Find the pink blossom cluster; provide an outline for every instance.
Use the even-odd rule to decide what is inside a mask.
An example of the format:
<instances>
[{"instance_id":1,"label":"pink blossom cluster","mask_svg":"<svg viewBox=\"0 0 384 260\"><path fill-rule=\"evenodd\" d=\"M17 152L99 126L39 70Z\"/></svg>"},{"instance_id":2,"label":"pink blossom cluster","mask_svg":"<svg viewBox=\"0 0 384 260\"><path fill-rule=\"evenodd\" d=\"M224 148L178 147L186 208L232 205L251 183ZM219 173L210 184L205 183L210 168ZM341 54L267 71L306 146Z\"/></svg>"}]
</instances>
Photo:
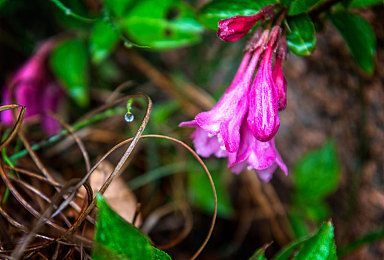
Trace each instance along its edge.
<instances>
[{"instance_id":1,"label":"pink blossom cluster","mask_svg":"<svg viewBox=\"0 0 384 260\"><path fill-rule=\"evenodd\" d=\"M194 120L181 123L180 126L197 128L192 136L196 151L200 156L207 157L214 155L218 157L227 157L229 162L228 166L234 173L239 173L245 168L250 168L255 170L261 180L268 182L272 177L275 170L279 167L288 175L288 170L275 145L274 137L280 125L278 111L285 109L287 103L286 98L287 84L282 71L281 64L287 52L286 38L281 36L281 30L279 26L274 26L271 30L258 28L252 36L245 49L245 55L231 84L217 103L211 110L197 114ZM219 37L228 41L233 41L243 37L257 22L273 9L267 7L255 15L247 17L243 16L236 16L219 22ZM275 63L272 62L275 53Z\"/></svg>"}]
</instances>

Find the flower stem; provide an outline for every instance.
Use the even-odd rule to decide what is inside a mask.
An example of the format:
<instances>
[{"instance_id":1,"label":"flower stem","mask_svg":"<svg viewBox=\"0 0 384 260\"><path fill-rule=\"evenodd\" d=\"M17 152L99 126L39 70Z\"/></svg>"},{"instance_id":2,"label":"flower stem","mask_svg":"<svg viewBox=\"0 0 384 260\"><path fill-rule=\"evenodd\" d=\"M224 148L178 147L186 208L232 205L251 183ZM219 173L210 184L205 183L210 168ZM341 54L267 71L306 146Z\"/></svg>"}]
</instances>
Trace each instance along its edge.
<instances>
[{"instance_id":1,"label":"flower stem","mask_svg":"<svg viewBox=\"0 0 384 260\"><path fill-rule=\"evenodd\" d=\"M96 21L95 19L87 18L79 15L75 13L69 8L64 5L60 0L51 0L55 5L65 13L65 15L70 16L82 21L87 22L92 22Z\"/></svg>"}]
</instances>

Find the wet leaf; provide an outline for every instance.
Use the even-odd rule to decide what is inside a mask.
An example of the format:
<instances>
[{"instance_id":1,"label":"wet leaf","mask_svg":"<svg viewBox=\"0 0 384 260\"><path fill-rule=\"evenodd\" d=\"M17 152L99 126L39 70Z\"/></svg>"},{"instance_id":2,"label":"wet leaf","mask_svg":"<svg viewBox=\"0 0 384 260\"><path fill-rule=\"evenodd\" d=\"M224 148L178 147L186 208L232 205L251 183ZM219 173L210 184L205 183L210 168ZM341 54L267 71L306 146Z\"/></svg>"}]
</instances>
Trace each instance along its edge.
<instances>
[{"instance_id":1,"label":"wet leaf","mask_svg":"<svg viewBox=\"0 0 384 260\"><path fill-rule=\"evenodd\" d=\"M218 22L223 19L238 15L252 15L258 12L262 8L268 5L274 4L278 1L274 0L260 0L256 1L252 0L214 0L209 2L201 8L198 15L199 21L207 27L214 30L218 30Z\"/></svg>"},{"instance_id":2,"label":"wet leaf","mask_svg":"<svg viewBox=\"0 0 384 260\"><path fill-rule=\"evenodd\" d=\"M352 55L359 66L367 72L372 74L374 70L374 58L376 41L374 33L372 28L368 22L365 19L358 15L344 11L340 11L330 15L329 18L334 25L338 30L344 39L350 50Z\"/></svg>"},{"instance_id":3,"label":"wet leaf","mask_svg":"<svg viewBox=\"0 0 384 260\"><path fill-rule=\"evenodd\" d=\"M289 28L287 35L287 40L288 46L291 51L297 55L302 56L309 55L314 49L316 42L316 34L314 25L310 18L307 14L301 14L289 18L288 22Z\"/></svg>"},{"instance_id":4,"label":"wet leaf","mask_svg":"<svg viewBox=\"0 0 384 260\"><path fill-rule=\"evenodd\" d=\"M143 0L138 3L129 13L122 22L122 27L129 35L132 40L136 43L158 49L167 49L190 45L199 41L202 30L202 26L198 23L192 10L188 5L181 1L177 0L164 0L160 1L154 0Z\"/></svg>"},{"instance_id":5,"label":"wet leaf","mask_svg":"<svg viewBox=\"0 0 384 260\"><path fill-rule=\"evenodd\" d=\"M53 70L57 77L62 83L69 94L76 102L80 106L85 106L89 103L88 90L88 78L87 71L88 67L87 60L87 51L84 42L78 39L72 39L64 42L57 46L51 55L50 63Z\"/></svg>"}]
</instances>

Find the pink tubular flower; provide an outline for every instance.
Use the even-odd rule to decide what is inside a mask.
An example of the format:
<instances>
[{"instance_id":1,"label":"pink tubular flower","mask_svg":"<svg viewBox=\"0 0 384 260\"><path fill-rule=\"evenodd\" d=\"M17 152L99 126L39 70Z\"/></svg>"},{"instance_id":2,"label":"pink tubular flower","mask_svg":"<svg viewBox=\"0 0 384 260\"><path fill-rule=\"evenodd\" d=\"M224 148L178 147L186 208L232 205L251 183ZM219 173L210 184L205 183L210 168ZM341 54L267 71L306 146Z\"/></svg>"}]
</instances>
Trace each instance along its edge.
<instances>
[{"instance_id":1,"label":"pink tubular flower","mask_svg":"<svg viewBox=\"0 0 384 260\"><path fill-rule=\"evenodd\" d=\"M248 93L254 71L260 54L258 49L253 55L247 52L244 57L236 75L232 83L215 106L209 111L199 113L192 122L184 122L179 125L182 126L197 126L201 128L211 136L217 136L218 140L222 139L226 150L229 152L234 152L238 149L240 142L240 129L241 123L248 110Z\"/></svg>"},{"instance_id":2,"label":"pink tubular flower","mask_svg":"<svg viewBox=\"0 0 384 260\"><path fill-rule=\"evenodd\" d=\"M284 76L282 69L282 60L285 59L287 50L287 45L285 37L282 37L280 40L275 63L272 74L273 80L276 85L278 92L278 110L280 111L285 109L287 104L287 99L286 95L287 89L287 82Z\"/></svg>"},{"instance_id":3,"label":"pink tubular flower","mask_svg":"<svg viewBox=\"0 0 384 260\"><path fill-rule=\"evenodd\" d=\"M51 134L55 132L59 129L59 124L52 118L46 115L46 111L56 111L60 100L63 95L63 93L58 83L52 81L49 74L46 63L50 53L55 44L54 40L43 43L37 51L17 72L9 85L3 89L3 104L9 104L15 102L26 107L25 120L36 115L40 115L42 127L47 133ZM13 117L11 111L7 110L1 114L1 122L5 124L13 124Z\"/></svg>"},{"instance_id":4,"label":"pink tubular flower","mask_svg":"<svg viewBox=\"0 0 384 260\"><path fill-rule=\"evenodd\" d=\"M218 34L217 32L218 37L225 41L232 42L237 40L241 38L246 35L255 24L255 23L261 19L268 17L273 10L273 5L267 6L259 11L259 12L253 15L249 16L243 16L239 15L226 19L220 20L218 24Z\"/></svg>"},{"instance_id":5,"label":"pink tubular flower","mask_svg":"<svg viewBox=\"0 0 384 260\"><path fill-rule=\"evenodd\" d=\"M238 174L246 167L249 167L255 170L261 180L267 182L271 179L274 172L277 168L279 166L287 176L288 172L288 169L275 146L274 137L270 141L264 142L258 141L254 136L249 128L249 127L245 119L241 127L241 135L242 137L238 152L229 154L229 163L228 167L232 167L232 171Z\"/></svg>"},{"instance_id":6,"label":"pink tubular flower","mask_svg":"<svg viewBox=\"0 0 384 260\"><path fill-rule=\"evenodd\" d=\"M249 94L249 111L247 119L250 128L255 137L260 141L270 141L276 133L279 127L278 106L278 95L277 88L272 78L272 57L276 39L280 32L280 27L274 27L271 32L270 39L263 58L261 62L250 91Z\"/></svg>"}]
</instances>

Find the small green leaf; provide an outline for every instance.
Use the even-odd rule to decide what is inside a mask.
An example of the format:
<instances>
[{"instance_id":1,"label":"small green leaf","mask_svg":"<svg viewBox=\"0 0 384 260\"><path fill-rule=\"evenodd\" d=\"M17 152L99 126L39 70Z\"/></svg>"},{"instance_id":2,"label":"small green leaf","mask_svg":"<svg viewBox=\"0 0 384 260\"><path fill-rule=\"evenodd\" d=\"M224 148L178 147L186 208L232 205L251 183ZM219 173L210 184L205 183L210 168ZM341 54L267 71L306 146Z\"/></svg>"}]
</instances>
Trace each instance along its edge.
<instances>
[{"instance_id":1,"label":"small green leaf","mask_svg":"<svg viewBox=\"0 0 384 260\"><path fill-rule=\"evenodd\" d=\"M87 87L88 87L87 68L87 51L84 42L78 39L72 39L63 42L52 52L50 63L52 68L54 72L66 89L71 97L76 101L78 105L82 106L86 106L89 101Z\"/></svg>"},{"instance_id":2,"label":"small green leaf","mask_svg":"<svg viewBox=\"0 0 384 260\"><path fill-rule=\"evenodd\" d=\"M359 66L367 72L372 74L374 70L374 62L375 46L376 42L375 37L373 30L370 25L365 19L358 15L351 13L343 11L339 11L330 15L329 17L331 21L338 30L344 39L350 50L352 55Z\"/></svg>"},{"instance_id":3,"label":"small green leaf","mask_svg":"<svg viewBox=\"0 0 384 260\"><path fill-rule=\"evenodd\" d=\"M320 201L326 196L333 192L337 187L339 180L341 169L337 154L335 145L333 141L328 141L322 148L307 155L300 161L294 171L293 177L296 188L296 197L298 202L306 204L309 204Z\"/></svg>"},{"instance_id":4,"label":"small green leaf","mask_svg":"<svg viewBox=\"0 0 384 260\"><path fill-rule=\"evenodd\" d=\"M164 260L171 260L170 256L166 253L156 248L151 246L149 238L147 237L139 230L131 224L127 222L111 209L103 197L99 194L97 194L98 217L97 218L95 238L95 242L92 253L92 259L103 260L111 259L124 260L139 260L143 259Z\"/></svg>"},{"instance_id":5,"label":"small green leaf","mask_svg":"<svg viewBox=\"0 0 384 260\"><path fill-rule=\"evenodd\" d=\"M107 57L114 47L117 41L120 33L113 29L110 24L103 20L98 20L94 25L90 37L90 52L92 57L92 61L98 64L102 61Z\"/></svg>"},{"instance_id":6,"label":"small green leaf","mask_svg":"<svg viewBox=\"0 0 384 260\"><path fill-rule=\"evenodd\" d=\"M103 0L103 2L106 8L112 12L112 14L116 15L117 16L123 16L127 11L129 6L133 4L136 1L130 0Z\"/></svg>"},{"instance_id":7,"label":"small green leaf","mask_svg":"<svg viewBox=\"0 0 384 260\"><path fill-rule=\"evenodd\" d=\"M349 2L348 7L357 8L367 7L369 6L381 4L384 4L384 0L352 0L350 1Z\"/></svg>"},{"instance_id":8,"label":"small green leaf","mask_svg":"<svg viewBox=\"0 0 384 260\"><path fill-rule=\"evenodd\" d=\"M321 260L334 259L336 253L336 247L334 241L334 229L330 220L322 225L316 234L309 239L304 242L302 247L294 258L296 260L306 259Z\"/></svg>"},{"instance_id":9,"label":"small green leaf","mask_svg":"<svg viewBox=\"0 0 384 260\"><path fill-rule=\"evenodd\" d=\"M251 260L267 260L267 258L265 256L265 250L269 247L271 243L269 244L267 244L255 251L255 253L248 259Z\"/></svg>"},{"instance_id":10,"label":"small green leaf","mask_svg":"<svg viewBox=\"0 0 384 260\"><path fill-rule=\"evenodd\" d=\"M288 14L291 15L296 15L305 12L317 4L320 0L295 0L291 2L290 8Z\"/></svg>"},{"instance_id":11,"label":"small green leaf","mask_svg":"<svg viewBox=\"0 0 384 260\"><path fill-rule=\"evenodd\" d=\"M278 253L274 258L274 260L286 260L290 259L301 260L311 259L320 260L330 260L337 259L336 254L336 246L334 240L334 233L333 226L331 221L326 221L312 237L308 237L302 238L293 242ZM292 254L294 256L292 259Z\"/></svg>"},{"instance_id":12,"label":"small green leaf","mask_svg":"<svg viewBox=\"0 0 384 260\"><path fill-rule=\"evenodd\" d=\"M314 49L316 42L316 34L314 25L310 18L307 14L301 14L296 16L291 17L288 21L289 29L287 35L287 40L288 46L291 51L297 55L302 56L309 55Z\"/></svg>"},{"instance_id":13,"label":"small green leaf","mask_svg":"<svg viewBox=\"0 0 384 260\"><path fill-rule=\"evenodd\" d=\"M262 8L268 5L274 4L278 1L274 0L256 0L258 1L250 0L214 0L209 2L201 8L198 15L199 21L207 27L214 30L218 30L218 22L223 19L238 15L252 15L258 12Z\"/></svg>"},{"instance_id":14,"label":"small green leaf","mask_svg":"<svg viewBox=\"0 0 384 260\"><path fill-rule=\"evenodd\" d=\"M205 174L200 171L196 171L195 169L199 169L199 164L194 161L188 161L188 179L189 191L191 198L192 203L197 207L207 212L212 213L214 208L214 199L211 186ZM222 217L229 218L233 215L234 211L231 204L226 187L225 176L221 171L223 170L219 162L215 161L208 161L207 166L210 170L215 185L217 196L217 205L218 215Z\"/></svg>"},{"instance_id":15,"label":"small green leaf","mask_svg":"<svg viewBox=\"0 0 384 260\"><path fill-rule=\"evenodd\" d=\"M137 43L158 49L169 49L189 45L198 42L203 28L196 20L192 9L186 4L178 0L164 0L160 1L156 0L143 0L138 3L125 18L122 25L124 30L126 30L131 38Z\"/></svg>"},{"instance_id":16,"label":"small green leaf","mask_svg":"<svg viewBox=\"0 0 384 260\"><path fill-rule=\"evenodd\" d=\"M129 259L134 260L149 259L153 259L153 250L149 239L139 230L124 220L110 208L104 198L99 194L97 194L97 198L98 214L96 226L95 243L92 254L92 259L111 259L110 256L114 259ZM112 255L108 255L108 253L113 253Z\"/></svg>"}]
</instances>

